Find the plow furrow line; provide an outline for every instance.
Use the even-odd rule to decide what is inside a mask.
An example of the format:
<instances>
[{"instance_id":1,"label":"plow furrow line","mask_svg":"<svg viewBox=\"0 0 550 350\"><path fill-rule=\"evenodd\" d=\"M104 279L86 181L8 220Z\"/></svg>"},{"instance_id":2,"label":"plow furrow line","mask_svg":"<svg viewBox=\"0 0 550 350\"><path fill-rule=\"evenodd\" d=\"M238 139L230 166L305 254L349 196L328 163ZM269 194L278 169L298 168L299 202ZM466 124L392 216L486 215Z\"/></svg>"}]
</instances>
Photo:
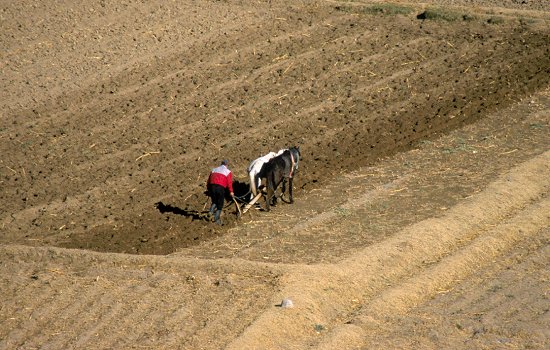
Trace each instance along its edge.
<instances>
[{"instance_id":1,"label":"plow furrow line","mask_svg":"<svg viewBox=\"0 0 550 350\"><path fill-rule=\"evenodd\" d=\"M63 336L72 329L65 321L72 318L85 310L88 304L82 304L89 300L94 300L103 292L96 289L90 289L86 290L87 286L79 284L74 290L56 290L55 287L47 288L52 291L51 296L41 304L35 307L28 319L17 327L4 339L3 343L9 348L12 346L15 348L31 348L40 346L42 343L53 337ZM70 294L72 297L61 296L57 299L58 294ZM44 333L43 329L47 329L49 333Z\"/></svg>"},{"instance_id":2,"label":"plow furrow line","mask_svg":"<svg viewBox=\"0 0 550 350\"><path fill-rule=\"evenodd\" d=\"M338 218L339 215L337 209L341 208L343 210L356 210L363 206L375 201L379 198L387 194L407 180L407 176L403 176L393 181L382 185L381 185L365 193L359 197L350 198L342 204L336 207L330 207L328 210L296 224L292 228L278 233L283 234L286 236L294 234L295 235L314 227L321 227ZM264 239L256 244L252 244L239 252L238 256L246 256L253 250L259 250L274 243L271 242L278 239L279 235L272 235L269 239Z\"/></svg>"},{"instance_id":3,"label":"plow furrow line","mask_svg":"<svg viewBox=\"0 0 550 350\"><path fill-rule=\"evenodd\" d=\"M332 345L340 343L345 339L349 343L351 336L360 347L365 340L364 335L370 329L377 328L386 318L403 315L412 308L421 304L441 292L451 289L457 282L466 278L493 261L523 240L536 236L544 229L550 225L550 199L545 199L523 211L506 223L497 226L462 249L448 256L433 266L426 269L419 274L394 287L380 293L369 302L358 313L350 323L337 326L319 349L330 349Z\"/></svg>"},{"instance_id":4,"label":"plow furrow line","mask_svg":"<svg viewBox=\"0 0 550 350\"><path fill-rule=\"evenodd\" d=\"M16 296L22 300L31 300L22 307L12 307L11 311L3 307L1 308L2 312L0 320L3 325L0 335L0 349L7 349L15 347L26 339L29 332L33 331L37 322L33 317L35 316L35 310L39 309L41 305L48 305L48 301L53 298L54 292L52 289L40 289L32 287L19 289Z\"/></svg>"},{"instance_id":5,"label":"plow furrow line","mask_svg":"<svg viewBox=\"0 0 550 350\"><path fill-rule=\"evenodd\" d=\"M47 327L36 327L36 333L27 335L26 347L32 348L67 349L62 345L75 337L80 332L88 316L92 316L99 312L98 304L104 304L103 299L105 299L105 289L92 286L88 286L87 290L73 293L71 300L71 304L64 307L54 300L52 304L58 308L60 312L44 313L51 316L47 321ZM79 315L86 315L87 317L79 317ZM46 334L44 328L48 330Z\"/></svg>"},{"instance_id":6,"label":"plow furrow line","mask_svg":"<svg viewBox=\"0 0 550 350\"><path fill-rule=\"evenodd\" d=\"M135 334L135 329L150 329L152 324L154 319L153 315L155 310L163 309L159 305L158 295L154 291L156 288L163 289L159 287L152 287L149 285L157 285L156 278L152 280L148 279L142 281L132 280L125 281L120 293L112 293L116 295L124 296L124 299L114 299L110 297L99 304L98 308L107 310L99 313L96 322L84 324L82 328L78 333L78 337L73 339L70 343L65 344L62 348L80 348L85 349L96 346L107 349L114 348L123 348L125 343L130 339L137 339L138 335ZM107 329L118 334L110 338L106 344L97 344L96 336ZM114 346L117 342L122 343L121 346ZM151 325L142 327L143 322Z\"/></svg>"},{"instance_id":7,"label":"plow furrow line","mask_svg":"<svg viewBox=\"0 0 550 350\"><path fill-rule=\"evenodd\" d=\"M116 334L109 339L108 343L104 344L104 348L108 349L125 348L129 344L137 344L136 340L144 334L139 331L145 329L149 333L153 334L155 330L155 321L162 317L156 311L158 306L153 302L141 300L141 302L130 309L125 309L123 314L116 318L110 319L108 324L104 324L101 328L111 325L110 331ZM79 348L86 349L93 343L94 339L89 336L85 341L79 342Z\"/></svg>"},{"instance_id":8,"label":"plow furrow line","mask_svg":"<svg viewBox=\"0 0 550 350\"><path fill-rule=\"evenodd\" d=\"M367 305L385 290L404 279L423 272L426 267L426 261L441 261L447 257L450 262L462 267L457 273L433 282L431 289L423 285L429 281L431 275L419 276L417 291L412 289L409 299L401 299L401 304L411 306L430 295L430 291L445 286L476 268L478 259L486 262L510 247L525 235L532 235L549 223L548 211L548 200L541 200L550 189L550 150L517 167L490 185L481 193L455 206L443 217L426 220L410 226L389 239L369 247L335 265L302 266L285 276L281 293L277 298L292 297L297 307L287 312L279 310L267 310L229 347L235 349L248 349L247 344L251 344L260 339L274 349L281 348L290 343L303 345L318 336L312 329L314 324L337 325L360 309L359 305ZM389 291L386 298L399 300L397 291ZM382 313L385 305L381 298L376 309ZM500 230L507 230L502 242L498 243ZM328 280L317 280L315 275L329 276ZM525 206L536 201L540 202L525 210ZM458 249L464 249L463 253L453 257ZM524 233L519 233L516 225L521 225ZM500 222L509 217L508 223L503 226ZM440 268L434 267L436 273L442 273ZM411 286L404 286L405 291ZM479 244L475 241L479 236Z\"/></svg>"}]
</instances>

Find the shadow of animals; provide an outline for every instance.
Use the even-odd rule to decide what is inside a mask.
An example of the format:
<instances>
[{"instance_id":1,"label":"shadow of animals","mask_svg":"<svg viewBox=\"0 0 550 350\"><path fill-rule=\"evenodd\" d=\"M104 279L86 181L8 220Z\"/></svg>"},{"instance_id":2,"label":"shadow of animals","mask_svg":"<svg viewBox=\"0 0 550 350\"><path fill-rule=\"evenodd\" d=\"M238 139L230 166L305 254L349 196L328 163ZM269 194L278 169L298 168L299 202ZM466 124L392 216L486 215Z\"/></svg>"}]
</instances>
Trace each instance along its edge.
<instances>
[{"instance_id":1,"label":"shadow of animals","mask_svg":"<svg viewBox=\"0 0 550 350\"><path fill-rule=\"evenodd\" d=\"M250 189L250 187L248 183L239 181L233 181L233 185L234 193L236 197L242 197L248 194Z\"/></svg>"}]
</instances>

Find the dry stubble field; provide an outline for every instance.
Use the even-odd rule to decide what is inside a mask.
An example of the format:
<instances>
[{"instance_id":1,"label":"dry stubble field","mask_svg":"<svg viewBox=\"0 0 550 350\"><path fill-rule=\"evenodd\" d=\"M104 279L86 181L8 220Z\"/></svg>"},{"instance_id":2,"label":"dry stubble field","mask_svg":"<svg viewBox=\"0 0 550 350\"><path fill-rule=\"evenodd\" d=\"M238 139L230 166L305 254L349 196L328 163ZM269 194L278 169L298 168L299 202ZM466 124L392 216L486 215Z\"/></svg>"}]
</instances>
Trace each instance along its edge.
<instances>
[{"instance_id":1,"label":"dry stubble field","mask_svg":"<svg viewBox=\"0 0 550 350\"><path fill-rule=\"evenodd\" d=\"M550 5L543 1L487 0L373 2L369 1L85 1L24 1L0 3L0 111L0 295L0 349L110 349L114 348L189 349L370 349L377 348L548 349L550 323L548 298L550 151ZM226 209L222 228L198 218L205 204L204 183L211 167L228 157L241 195L246 191L246 165L259 155L294 144L301 146L303 158L295 182L295 205L278 204L270 213L255 210L236 221L232 206ZM283 298L293 299L293 309L277 306Z\"/></svg>"}]
</instances>

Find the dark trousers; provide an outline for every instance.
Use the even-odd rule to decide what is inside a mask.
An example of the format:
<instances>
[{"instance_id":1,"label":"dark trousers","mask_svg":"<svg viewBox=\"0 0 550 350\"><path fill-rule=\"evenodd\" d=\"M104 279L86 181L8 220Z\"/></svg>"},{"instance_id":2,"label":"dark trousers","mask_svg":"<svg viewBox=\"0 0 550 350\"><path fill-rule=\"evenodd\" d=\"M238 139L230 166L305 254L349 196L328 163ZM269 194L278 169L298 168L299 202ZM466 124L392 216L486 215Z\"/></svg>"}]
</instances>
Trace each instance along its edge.
<instances>
[{"instance_id":1,"label":"dark trousers","mask_svg":"<svg viewBox=\"0 0 550 350\"><path fill-rule=\"evenodd\" d=\"M218 210L222 210L223 208L225 197L225 187L222 186L217 184L209 184L208 187L208 193L212 200L212 206L213 208L214 204L217 209Z\"/></svg>"}]
</instances>

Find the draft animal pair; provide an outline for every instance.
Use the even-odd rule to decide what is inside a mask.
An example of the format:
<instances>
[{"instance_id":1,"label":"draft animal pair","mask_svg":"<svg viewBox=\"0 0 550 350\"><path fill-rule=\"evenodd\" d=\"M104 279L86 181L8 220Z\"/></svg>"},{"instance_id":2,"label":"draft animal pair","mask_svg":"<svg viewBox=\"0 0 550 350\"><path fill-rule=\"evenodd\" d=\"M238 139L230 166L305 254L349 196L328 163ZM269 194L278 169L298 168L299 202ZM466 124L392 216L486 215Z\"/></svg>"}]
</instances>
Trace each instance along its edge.
<instances>
[{"instance_id":1,"label":"draft animal pair","mask_svg":"<svg viewBox=\"0 0 550 350\"><path fill-rule=\"evenodd\" d=\"M288 182L289 200L293 204L293 188L292 184L293 178L297 170L301 155L299 146L295 146L287 149L282 149L277 152L271 152L252 161L247 169L250 180L250 190L252 198L256 197L261 188L262 179L266 180L267 195L266 196L266 210L269 211L271 205L275 205L277 200L274 192L282 182L282 192L286 192L286 182Z\"/></svg>"}]
</instances>

